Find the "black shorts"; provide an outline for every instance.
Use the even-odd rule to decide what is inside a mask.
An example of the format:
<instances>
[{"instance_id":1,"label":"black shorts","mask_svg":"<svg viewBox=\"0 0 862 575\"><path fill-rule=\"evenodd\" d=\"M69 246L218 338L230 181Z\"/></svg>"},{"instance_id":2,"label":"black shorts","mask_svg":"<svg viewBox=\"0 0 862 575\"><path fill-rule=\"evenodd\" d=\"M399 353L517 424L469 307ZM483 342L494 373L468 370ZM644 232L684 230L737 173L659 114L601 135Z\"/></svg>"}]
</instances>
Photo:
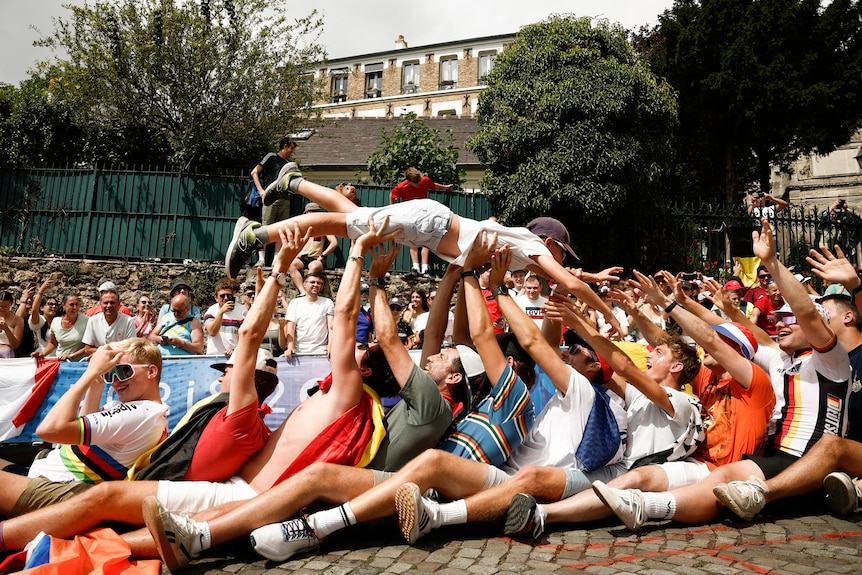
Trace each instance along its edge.
<instances>
[{"instance_id":1,"label":"black shorts","mask_svg":"<svg viewBox=\"0 0 862 575\"><path fill-rule=\"evenodd\" d=\"M299 258L307 270L311 262L317 261L317 258L309 255L300 255ZM325 267L325 258L319 262Z\"/></svg>"},{"instance_id":2,"label":"black shorts","mask_svg":"<svg viewBox=\"0 0 862 575\"><path fill-rule=\"evenodd\" d=\"M771 479L783 471L798 460L798 457L775 450L772 454L765 456L743 455L743 459L753 461L761 470L767 480Z\"/></svg>"}]
</instances>

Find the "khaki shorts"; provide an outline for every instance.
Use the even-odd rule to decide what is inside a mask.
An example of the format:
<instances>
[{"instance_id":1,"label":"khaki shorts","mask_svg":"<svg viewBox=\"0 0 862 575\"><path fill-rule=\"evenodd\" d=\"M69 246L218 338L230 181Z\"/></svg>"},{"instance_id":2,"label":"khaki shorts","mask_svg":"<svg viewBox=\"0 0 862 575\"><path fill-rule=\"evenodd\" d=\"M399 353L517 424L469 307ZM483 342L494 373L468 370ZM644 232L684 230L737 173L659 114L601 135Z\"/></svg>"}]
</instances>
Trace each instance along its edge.
<instances>
[{"instance_id":1,"label":"khaki shorts","mask_svg":"<svg viewBox=\"0 0 862 575\"><path fill-rule=\"evenodd\" d=\"M278 200L270 206L263 206L262 211L262 225L268 225L290 218L290 197L288 196Z\"/></svg>"},{"instance_id":2,"label":"khaki shorts","mask_svg":"<svg viewBox=\"0 0 862 575\"><path fill-rule=\"evenodd\" d=\"M86 491L95 485L75 481L65 482L51 481L41 476L30 480L13 507L11 515L18 516L71 498Z\"/></svg>"}]
</instances>

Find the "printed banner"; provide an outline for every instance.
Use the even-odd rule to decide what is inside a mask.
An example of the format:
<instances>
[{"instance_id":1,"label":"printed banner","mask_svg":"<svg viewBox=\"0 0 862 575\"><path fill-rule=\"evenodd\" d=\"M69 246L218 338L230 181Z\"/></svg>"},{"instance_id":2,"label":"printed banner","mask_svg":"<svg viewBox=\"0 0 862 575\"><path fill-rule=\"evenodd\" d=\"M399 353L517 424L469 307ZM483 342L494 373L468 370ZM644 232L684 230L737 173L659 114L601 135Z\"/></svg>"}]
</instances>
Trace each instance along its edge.
<instances>
[{"instance_id":1,"label":"printed banner","mask_svg":"<svg viewBox=\"0 0 862 575\"><path fill-rule=\"evenodd\" d=\"M0 359L0 437L3 441L22 442L40 441L35 432L43 416L86 370L86 363L47 361L38 362L32 359ZM211 368L211 364L223 362L224 357L164 358L160 388L162 400L170 407L168 419L171 430L194 403L218 391L220 372ZM327 356L297 356L289 363L283 358L277 358L279 385L266 402L273 410L264 421L272 429L277 428L286 417L307 395L307 390L330 372L330 362ZM50 387L37 409L31 411L29 421L21 415L27 401L39 387L36 382L40 375ZM110 386L106 385L102 403L117 398ZM54 378L49 370L53 367L55 373ZM13 425L13 420L18 421L19 426Z\"/></svg>"}]
</instances>

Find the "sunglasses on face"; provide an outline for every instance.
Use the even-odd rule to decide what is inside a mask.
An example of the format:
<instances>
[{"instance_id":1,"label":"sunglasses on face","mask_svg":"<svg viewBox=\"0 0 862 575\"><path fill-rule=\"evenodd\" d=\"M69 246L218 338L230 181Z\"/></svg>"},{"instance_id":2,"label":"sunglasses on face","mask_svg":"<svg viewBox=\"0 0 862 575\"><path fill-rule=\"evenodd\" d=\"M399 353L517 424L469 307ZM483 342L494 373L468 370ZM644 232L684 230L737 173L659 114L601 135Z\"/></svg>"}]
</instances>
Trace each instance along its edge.
<instances>
[{"instance_id":1,"label":"sunglasses on face","mask_svg":"<svg viewBox=\"0 0 862 575\"><path fill-rule=\"evenodd\" d=\"M140 304L146 306L150 306L151 304L151 302L149 301L142 301L144 300L140 301Z\"/></svg>"},{"instance_id":2,"label":"sunglasses on face","mask_svg":"<svg viewBox=\"0 0 862 575\"><path fill-rule=\"evenodd\" d=\"M568 355L572 356L583 350L589 357L590 361L597 361L595 354L590 350L578 344L574 344L568 348Z\"/></svg>"},{"instance_id":3,"label":"sunglasses on face","mask_svg":"<svg viewBox=\"0 0 862 575\"><path fill-rule=\"evenodd\" d=\"M776 322L781 322L784 326L789 326L797 324L797 320L796 316L792 315L783 315L776 318Z\"/></svg>"},{"instance_id":4,"label":"sunglasses on face","mask_svg":"<svg viewBox=\"0 0 862 575\"><path fill-rule=\"evenodd\" d=\"M102 377L104 383L111 384L115 377L121 382L125 381L133 377L135 368L140 367L147 367L152 364L118 364L106 372Z\"/></svg>"},{"instance_id":5,"label":"sunglasses on face","mask_svg":"<svg viewBox=\"0 0 862 575\"><path fill-rule=\"evenodd\" d=\"M771 279L772 276L769 274L765 274L763 275L758 275L758 278L761 279Z\"/></svg>"}]
</instances>

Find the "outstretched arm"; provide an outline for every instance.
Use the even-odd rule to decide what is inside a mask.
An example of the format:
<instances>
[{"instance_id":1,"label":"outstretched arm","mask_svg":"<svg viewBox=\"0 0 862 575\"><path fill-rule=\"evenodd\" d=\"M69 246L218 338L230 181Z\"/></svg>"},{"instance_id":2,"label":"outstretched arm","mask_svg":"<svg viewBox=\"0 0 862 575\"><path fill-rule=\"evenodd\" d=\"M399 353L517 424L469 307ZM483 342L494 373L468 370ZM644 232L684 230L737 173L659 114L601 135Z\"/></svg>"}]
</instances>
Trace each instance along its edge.
<instances>
[{"instance_id":1,"label":"outstretched arm","mask_svg":"<svg viewBox=\"0 0 862 575\"><path fill-rule=\"evenodd\" d=\"M450 264L437 288L437 296L431 308L426 325L420 364L424 366L427 357L440 352L448 323L450 304L455 288L460 283L460 272L463 267Z\"/></svg>"},{"instance_id":2,"label":"outstretched arm","mask_svg":"<svg viewBox=\"0 0 862 575\"><path fill-rule=\"evenodd\" d=\"M463 280L464 287L463 292L465 297L470 333L475 346L485 368L486 374L491 382L497 382L502 374L506 366L506 360L497 342L491 317L477 279L474 275L467 275ZM489 235L484 229L477 237L473 247L464 264L467 269L479 269L495 256L491 255L497 242L497 233ZM493 266L489 285L497 286L502 284L507 267Z\"/></svg>"},{"instance_id":3,"label":"outstretched arm","mask_svg":"<svg viewBox=\"0 0 862 575\"><path fill-rule=\"evenodd\" d=\"M806 261L812 266L812 272L825 281L832 283L839 283L846 289L854 294L854 302L858 310L862 308L862 281L853 265L846 258L840 246L834 245L835 255L827 247L822 247L822 254L815 249L811 249Z\"/></svg>"},{"instance_id":4,"label":"outstretched arm","mask_svg":"<svg viewBox=\"0 0 862 575\"><path fill-rule=\"evenodd\" d=\"M778 286L784 299L790 306L807 339L814 348L821 349L829 346L835 336L833 332L820 316L805 287L794 276L775 256L774 242L770 225L767 218L763 218L761 232L752 232L754 254L761 258L763 264L770 273Z\"/></svg>"}]
</instances>

